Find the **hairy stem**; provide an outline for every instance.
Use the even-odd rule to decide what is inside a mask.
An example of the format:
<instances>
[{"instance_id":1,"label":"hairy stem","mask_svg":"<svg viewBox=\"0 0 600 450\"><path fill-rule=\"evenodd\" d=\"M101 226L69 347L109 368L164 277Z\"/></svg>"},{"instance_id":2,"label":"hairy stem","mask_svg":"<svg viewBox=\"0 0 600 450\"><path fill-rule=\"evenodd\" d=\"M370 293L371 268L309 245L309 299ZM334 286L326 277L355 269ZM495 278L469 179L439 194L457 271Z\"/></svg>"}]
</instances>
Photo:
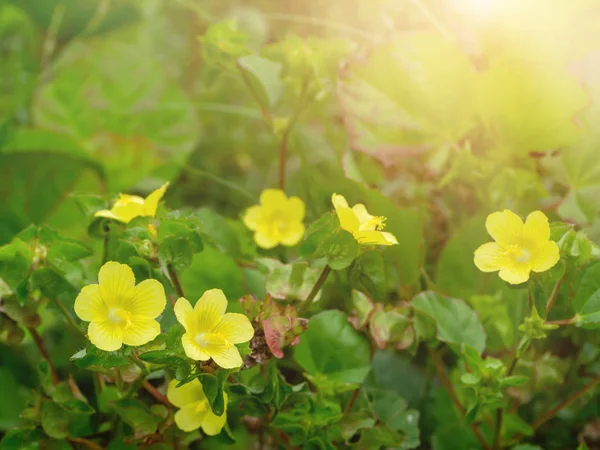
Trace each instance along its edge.
<instances>
[{"instance_id":1,"label":"hairy stem","mask_svg":"<svg viewBox=\"0 0 600 450\"><path fill-rule=\"evenodd\" d=\"M167 267L167 271L171 282L176 292L179 297L185 297L181 284L179 280L176 272L172 264L168 264ZM175 301L169 297L173 307L175 306Z\"/></svg>"},{"instance_id":2,"label":"hairy stem","mask_svg":"<svg viewBox=\"0 0 600 450\"><path fill-rule=\"evenodd\" d=\"M166 396L159 392L149 381L145 380L144 380L142 384L142 387L154 398L161 403L162 403L168 407L172 407Z\"/></svg>"},{"instance_id":3,"label":"hairy stem","mask_svg":"<svg viewBox=\"0 0 600 450\"><path fill-rule=\"evenodd\" d=\"M70 313L58 298L53 298L52 300L65 318L70 326L79 334L85 338L86 333L82 330Z\"/></svg>"},{"instance_id":4,"label":"hairy stem","mask_svg":"<svg viewBox=\"0 0 600 450\"><path fill-rule=\"evenodd\" d=\"M306 312L309 308L326 280L331 270L331 268L327 265L326 265L320 275L318 279L313 288L301 306L299 307L298 312L299 316Z\"/></svg>"},{"instance_id":5,"label":"hairy stem","mask_svg":"<svg viewBox=\"0 0 600 450\"><path fill-rule=\"evenodd\" d=\"M351 396L344 410L344 415L349 414L353 407L360 393L361 387L359 386L358 388L353 391Z\"/></svg>"},{"instance_id":6,"label":"hairy stem","mask_svg":"<svg viewBox=\"0 0 600 450\"><path fill-rule=\"evenodd\" d=\"M40 353L42 358L46 361L49 367L53 384L57 385L60 381L55 367L51 361L47 349L43 340L35 328L31 327L27 327Z\"/></svg>"},{"instance_id":7,"label":"hairy stem","mask_svg":"<svg viewBox=\"0 0 600 450\"><path fill-rule=\"evenodd\" d=\"M492 446L493 450L501 450L501 442L503 422L504 411L504 407L496 408L495 422L494 431L493 442ZM515 351L515 354L507 371L506 376L511 376L515 369L519 359L520 358Z\"/></svg>"},{"instance_id":8,"label":"hairy stem","mask_svg":"<svg viewBox=\"0 0 600 450\"><path fill-rule=\"evenodd\" d=\"M465 407L462 404L451 382L448 377L439 355L435 349L431 349L430 352L438 378L449 394L452 401L463 416L465 415L466 411ZM490 447L481 433L477 424L471 422L470 426L473 433L481 445L486 450L490 450Z\"/></svg>"},{"instance_id":9,"label":"hairy stem","mask_svg":"<svg viewBox=\"0 0 600 450\"><path fill-rule=\"evenodd\" d=\"M545 317L547 318L550 311L558 295L559 290L562 283L565 275L563 273L563 275L555 284L552 291L550 296L546 304L546 309L545 311L546 315Z\"/></svg>"}]
</instances>

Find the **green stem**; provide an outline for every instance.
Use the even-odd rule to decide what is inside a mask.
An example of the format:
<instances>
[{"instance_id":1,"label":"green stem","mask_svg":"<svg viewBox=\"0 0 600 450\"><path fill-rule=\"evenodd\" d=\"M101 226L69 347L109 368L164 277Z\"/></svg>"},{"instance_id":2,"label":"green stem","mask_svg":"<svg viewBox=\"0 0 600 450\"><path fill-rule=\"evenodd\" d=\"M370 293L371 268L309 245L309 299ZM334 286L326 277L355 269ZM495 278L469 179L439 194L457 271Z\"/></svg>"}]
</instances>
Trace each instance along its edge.
<instances>
[{"instance_id":1,"label":"green stem","mask_svg":"<svg viewBox=\"0 0 600 450\"><path fill-rule=\"evenodd\" d=\"M559 290L566 273L566 271L561 278L556 282L549 298L546 304L546 312L545 310L546 315L545 316L547 320L548 316L548 315L558 295Z\"/></svg>"},{"instance_id":2,"label":"green stem","mask_svg":"<svg viewBox=\"0 0 600 450\"><path fill-rule=\"evenodd\" d=\"M248 88L250 92L258 104L261 111L261 114L266 124L271 128L273 124L273 118L269 109L268 105L264 104L260 95L256 90L254 86L248 76L245 70L238 61L236 65L241 75L244 82Z\"/></svg>"},{"instance_id":3,"label":"green stem","mask_svg":"<svg viewBox=\"0 0 600 450\"><path fill-rule=\"evenodd\" d=\"M504 412L505 411L504 406L496 409L495 422L492 450L501 450L501 443L503 422ZM520 356L515 349L515 354L507 371L506 376L511 376L513 373L516 367L521 355Z\"/></svg>"},{"instance_id":4,"label":"green stem","mask_svg":"<svg viewBox=\"0 0 600 450\"><path fill-rule=\"evenodd\" d=\"M168 264L167 267L167 271L171 282L176 292L179 297L185 297L181 284L179 280L176 272L172 264ZM173 303L172 301L173 305L174 307L174 301Z\"/></svg>"},{"instance_id":5,"label":"green stem","mask_svg":"<svg viewBox=\"0 0 600 450\"><path fill-rule=\"evenodd\" d=\"M326 265L320 275L318 279L313 288L303 303L298 310L298 315L300 316L306 312L309 308L323 285L327 278L331 270L331 268L327 265Z\"/></svg>"},{"instance_id":6,"label":"green stem","mask_svg":"<svg viewBox=\"0 0 600 450\"><path fill-rule=\"evenodd\" d=\"M34 342L38 349L42 358L47 362L50 372L53 384L57 385L60 381L55 367L52 362L44 342L42 338L35 328L31 327L27 327L32 337Z\"/></svg>"}]
</instances>

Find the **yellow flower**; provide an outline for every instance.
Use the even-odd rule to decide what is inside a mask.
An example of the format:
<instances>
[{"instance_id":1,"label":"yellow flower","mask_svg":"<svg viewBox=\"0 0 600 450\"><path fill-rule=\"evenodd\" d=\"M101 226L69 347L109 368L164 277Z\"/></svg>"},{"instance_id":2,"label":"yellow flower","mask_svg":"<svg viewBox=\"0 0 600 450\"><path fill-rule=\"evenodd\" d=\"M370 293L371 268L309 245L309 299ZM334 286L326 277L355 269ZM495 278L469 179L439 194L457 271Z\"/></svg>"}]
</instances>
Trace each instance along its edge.
<instances>
[{"instance_id":1,"label":"yellow flower","mask_svg":"<svg viewBox=\"0 0 600 450\"><path fill-rule=\"evenodd\" d=\"M128 223L135 218L141 216L155 217L158 205L169 185L168 181L159 188L148 195L145 199L139 196L124 194L120 194L113 206L110 210L99 210L93 215L96 217L103 217L113 219L121 222Z\"/></svg>"},{"instance_id":2,"label":"yellow flower","mask_svg":"<svg viewBox=\"0 0 600 450\"><path fill-rule=\"evenodd\" d=\"M230 313L225 313L228 302L223 292L219 289L212 289L205 292L193 308L188 300L179 297L174 308L177 319L184 327L186 332L182 337L182 344L185 352L188 357L195 360L205 361L211 358L221 367L228 369L242 366L242 359L238 350L235 345L249 341L254 336L254 330L248 318L244 314Z\"/></svg>"},{"instance_id":3,"label":"yellow flower","mask_svg":"<svg viewBox=\"0 0 600 450\"><path fill-rule=\"evenodd\" d=\"M99 283L85 286L75 300L74 309L78 317L90 323L88 327L88 337L95 346L106 351L113 351L121 348L122 344L133 346L140 346L154 339L160 332L160 324L154 319L160 315L165 308L166 300L164 289L161 283L153 279L149 279L135 285L135 278L133 272L129 266L115 262L109 261L101 267L98 276Z\"/></svg>"},{"instance_id":4,"label":"yellow flower","mask_svg":"<svg viewBox=\"0 0 600 450\"><path fill-rule=\"evenodd\" d=\"M175 413L174 417L176 425L182 430L187 432L195 430L201 427L206 435L216 435L220 433L226 422L227 394L223 391L225 410L221 416L217 416L212 412L207 398L198 379L194 380L177 388L178 380L173 380L168 384L167 397L172 404L180 409Z\"/></svg>"},{"instance_id":5,"label":"yellow flower","mask_svg":"<svg viewBox=\"0 0 600 450\"><path fill-rule=\"evenodd\" d=\"M511 284L518 284L528 281L531 271L542 272L551 268L560 260L558 244L550 240L550 228L548 220L544 213L537 211L530 213L524 224L520 217L508 210L490 214L486 221L486 228L488 232L495 241L484 244L475 251L474 260L475 265L483 272L490 272L499 271L500 278Z\"/></svg>"},{"instance_id":6,"label":"yellow flower","mask_svg":"<svg viewBox=\"0 0 600 450\"><path fill-rule=\"evenodd\" d=\"M360 245L393 245L398 244L396 237L391 233L382 231L385 227L385 222L386 218L381 216L373 216L369 214L363 204L357 204L350 208L345 198L341 195L333 194L332 199L340 224L341 228L351 233Z\"/></svg>"},{"instance_id":7,"label":"yellow flower","mask_svg":"<svg viewBox=\"0 0 600 450\"><path fill-rule=\"evenodd\" d=\"M305 229L303 222L305 211L304 201L297 197L288 198L284 192L278 189L265 189L260 196L260 205L256 205L247 209L243 217L244 224L251 230L255 232L254 238L258 246L265 249L273 248L280 244L287 246L294 246L302 239Z\"/></svg>"}]
</instances>

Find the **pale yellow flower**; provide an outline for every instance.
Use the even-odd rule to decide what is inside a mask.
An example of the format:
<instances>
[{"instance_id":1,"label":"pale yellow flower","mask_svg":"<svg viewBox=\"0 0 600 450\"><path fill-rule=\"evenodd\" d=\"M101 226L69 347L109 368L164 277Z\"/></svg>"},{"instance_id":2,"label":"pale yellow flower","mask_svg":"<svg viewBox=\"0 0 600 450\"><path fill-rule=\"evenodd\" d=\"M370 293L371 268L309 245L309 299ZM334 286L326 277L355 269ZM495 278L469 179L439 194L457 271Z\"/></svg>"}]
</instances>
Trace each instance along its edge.
<instances>
[{"instance_id":1,"label":"pale yellow flower","mask_svg":"<svg viewBox=\"0 0 600 450\"><path fill-rule=\"evenodd\" d=\"M260 205L256 205L247 209L242 219L245 225L254 232L254 239L259 247L267 249L273 248L280 244L287 246L294 246L302 239L305 229L303 222L305 211L304 201L297 197L288 198L284 192L278 189L265 189L260 196Z\"/></svg>"},{"instance_id":2,"label":"pale yellow flower","mask_svg":"<svg viewBox=\"0 0 600 450\"><path fill-rule=\"evenodd\" d=\"M113 219L121 222L128 223L135 218L140 216L155 217L158 205L164 194L169 184L168 181L159 188L148 195L145 199L136 195L120 194L113 206L110 210L99 210L93 215L96 217L103 217Z\"/></svg>"},{"instance_id":3,"label":"pale yellow flower","mask_svg":"<svg viewBox=\"0 0 600 450\"><path fill-rule=\"evenodd\" d=\"M248 318L244 314L230 313L225 313L228 302L223 292L219 289L212 289L205 292L193 308L188 300L179 297L174 308L177 319L184 327L186 332L182 337L182 344L185 352L188 357L195 360L205 361L212 358L216 364L225 369L236 368L242 366L242 360L239 351L235 345L249 341L254 336L254 330Z\"/></svg>"},{"instance_id":4,"label":"pale yellow flower","mask_svg":"<svg viewBox=\"0 0 600 450\"><path fill-rule=\"evenodd\" d=\"M398 244L396 237L391 233L382 231L385 227L386 218L381 216L372 216L367 211L365 205L361 204L357 204L350 208L345 198L342 195L332 194L332 202L339 220L341 228L351 233L359 244L364 245L393 245Z\"/></svg>"},{"instance_id":5,"label":"pale yellow flower","mask_svg":"<svg viewBox=\"0 0 600 450\"><path fill-rule=\"evenodd\" d=\"M78 317L90 323L88 327L88 337L93 344L100 349L107 351L113 351L119 349L124 344L132 346L138 346L148 343L160 334L160 324L154 319L160 315L165 308L166 300L164 289L161 283L153 279L145 280L136 285L133 272L129 266L115 262L109 261L101 267L98 276L99 283L85 286L75 300L74 309Z\"/></svg>"},{"instance_id":6,"label":"pale yellow flower","mask_svg":"<svg viewBox=\"0 0 600 450\"><path fill-rule=\"evenodd\" d=\"M177 388L178 380L173 380L168 384L167 397L172 404L180 409L175 413L174 417L177 427L184 431L188 432L201 428L206 435L216 435L220 433L226 422L227 399L227 392L223 392L225 408L225 410L221 416L217 416L212 412L207 398L198 379L194 380Z\"/></svg>"},{"instance_id":7,"label":"pale yellow flower","mask_svg":"<svg viewBox=\"0 0 600 450\"><path fill-rule=\"evenodd\" d=\"M484 244L475 251L474 258L475 265L483 272L490 272L499 271L500 278L511 284L518 284L528 281L531 271L540 272L548 270L556 264L560 258L558 245L550 239L550 229L548 218L540 211L530 212L524 224L520 217L508 210L490 214L486 221L486 228L488 232L495 241Z\"/></svg>"}]
</instances>

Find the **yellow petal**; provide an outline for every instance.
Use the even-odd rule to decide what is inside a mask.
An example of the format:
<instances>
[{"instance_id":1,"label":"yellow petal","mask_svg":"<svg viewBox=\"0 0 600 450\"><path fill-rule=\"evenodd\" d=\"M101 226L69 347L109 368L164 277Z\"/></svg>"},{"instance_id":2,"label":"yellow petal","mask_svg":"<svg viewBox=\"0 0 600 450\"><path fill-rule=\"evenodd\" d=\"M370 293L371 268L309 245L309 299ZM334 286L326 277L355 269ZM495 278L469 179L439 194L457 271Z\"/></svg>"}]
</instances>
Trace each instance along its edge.
<instances>
[{"instance_id":1,"label":"yellow petal","mask_svg":"<svg viewBox=\"0 0 600 450\"><path fill-rule=\"evenodd\" d=\"M359 243L363 245L393 245L398 244L397 240L391 233L378 231L358 231L353 234L354 236Z\"/></svg>"},{"instance_id":2,"label":"yellow petal","mask_svg":"<svg viewBox=\"0 0 600 450\"><path fill-rule=\"evenodd\" d=\"M133 295L125 302L125 306L128 311L135 315L142 315L153 319L159 316L165 308L166 304L166 298L163 285L158 281L154 279L147 279L138 284L133 290Z\"/></svg>"},{"instance_id":3,"label":"yellow petal","mask_svg":"<svg viewBox=\"0 0 600 450\"><path fill-rule=\"evenodd\" d=\"M474 262L478 269L484 272L490 272L497 271L503 268L511 265L511 262L507 259L503 253L502 248L497 242L489 242L482 245L474 252Z\"/></svg>"},{"instance_id":4,"label":"yellow petal","mask_svg":"<svg viewBox=\"0 0 600 450\"><path fill-rule=\"evenodd\" d=\"M259 227L262 220L262 206L256 205L247 209L243 215L242 220L246 227L253 231L255 231Z\"/></svg>"},{"instance_id":5,"label":"yellow petal","mask_svg":"<svg viewBox=\"0 0 600 450\"><path fill-rule=\"evenodd\" d=\"M185 333L182 337L182 344L185 354L190 358L197 361L205 361L210 359L210 355L205 351L196 343L195 339L195 335L189 333Z\"/></svg>"},{"instance_id":6,"label":"yellow petal","mask_svg":"<svg viewBox=\"0 0 600 450\"><path fill-rule=\"evenodd\" d=\"M486 220L486 229L493 239L498 242L505 245L519 244L522 238L524 225L521 218L509 210L505 210L501 212L496 212L489 215Z\"/></svg>"},{"instance_id":7,"label":"yellow petal","mask_svg":"<svg viewBox=\"0 0 600 450\"><path fill-rule=\"evenodd\" d=\"M352 210L358 219L360 224L362 224L368 222L372 219L374 218L374 216L368 213L366 209L365 205L358 203L360 204L353 205Z\"/></svg>"},{"instance_id":8,"label":"yellow petal","mask_svg":"<svg viewBox=\"0 0 600 450\"><path fill-rule=\"evenodd\" d=\"M304 236L305 228L304 224L301 222L288 222L281 232L281 243L286 246L294 246L300 242Z\"/></svg>"},{"instance_id":9,"label":"yellow petal","mask_svg":"<svg viewBox=\"0 0 600 450\"><path fill-rule=\"evenodd\" d=\"M108 315L108 309L104 303L101 296L99 285L94 284L83 287L81 291L75 300L74 307L75 312L79 318L85 321L102 321L107 319Z\"/></svg>"},{"instance_id":10,"label":"yellow petal","mask_svg":"<svg viewBox=\"0 0 600 450\"><path fill-rule=\"evenodd\" d=\"M176 387L179 381L175 380L171 380L167 389L167 397L170 403L179 408L181 408L190 403L201 401L208 401L203 391L201 383L198 379L194 379L194 380L179 387Z\"/></svg>"},{"instance_id":11,"label":"yellow petal","mask_svg":"<svg viewBox=\"0 0 600 450\"><path fill-rule=\"evenodd\" d=\"M127 223L136 217L144 215L144 199L138 196L123 194L121 194L111 209L112 212L118 217L120 221Z\"/></svg>"},{"instance_id":12,"label":"yellow petal","mask_svg":"<svg viewBox=\"0 0 600 450\"><path fill-rule=\"evenodd\" d=\"M99 210L94 213L95 218L96 217L102 217L112 219L123 222L125 222L126 221L119 216L118 216L113 212L109 210Z\"/></svg>"},{"instance_id":13,"label":"yellow petal","mask_svg":"<svg viewBox=\"0 0 600 450\"><path fill-rule=\"evenodd\" d=\"M101 322L91 322L88 327L88 336L91 342L100 349L106 351L114 351L120 349L123 343L123 331L121 326L110 321L106 320Z\"/></svg>"},{"instance_id":14,"label":"yellow petal","mask_svg":"<svg viewBox=\"0 0 600 450\"><path fill-rule=\"evenodd\" d=\"M236 344L247 342L254 336L254 330L249 320L245 315L236 313L228 313L223 316L221 321L213 331L215 333L220 334L231 343Z\"/></svg>"},{"instance_id":15,"label":"yellow petal","mask_svg":"<svg viewBox=\"0 0 600 450\"><path fill-rule=\"evenodd\" d=\"M527 216L524 227L524 237L531 241L548 241L550 238L550 225L547 217L542 211L534 211Z\"/></svg>"},{"instance_id":16,"label":"yellow petal","mask_svg":"<svg viewBox=\"0 0 600 450\"><path fill-rule=\"evenodd\" d=\"M217 365L225 369L231 369L240 367L243 363L241 356L238 349L234 345L230 346L224 345L212 345L207 351Z\"/></svg>"},{"instance_id":17,"label":"yellow petal","mask_svg":"<svg viewBox=\"0 0 600 450\"><path fill-rule=\"evenodd\" d=\"M337 194L334 193L332 196L332 203L335 209L342 208L349 208L349 206L344 196Z\"/></svg>"},{"instance_id":18,"label":"yellow petal","mask_svg":"<svg viewBox=\"0 0 600 450\"><path fill-rule=\"evenodd\" d=\"M270 249L276 247L279 243L279 236L274 235L273 233L269 233L262 231L257 231L254 235L254 239L257 245L264 249Z\"/></svg>"},{"instance_id":19,"label":"yellow petal","mask_svg":"<svg viewBox=\"0 0 600 450\"><path fill-rule=\"evenodd\" d=\"M184 327L186 331L190 331L195 333L196 328L195 316L194 311L189 301L183 297L178 299L174 307L174 311L177 319L180 324Z\"/></svg>"},{"instance_id":20,"label":"yellow petal","mask_svg":"<svg viewBox=\"0 0 600 450\"><path fill-rule=\"evenodd\" d=\"M512 266L507 268L503 268L499 273L500 278L507 282L511 284L520 284L526 282L529 278L530 272L530 268L528 264L516 264Z\"/></svg>"},{"instance_id":21,"label":"yellow petal","mask_svg":"<svg viewBox=\"0 0 600 450\"><path fill-rule=\"evenodd\" d=\"M198 301L194 308L199 332L208 332L215 328L222 318L225 313L227 306L227 300L222 290L218 289L212 289L206 291Z\"/></svg>"},{"instance_id":22,"label":"yellow petal","mask_svg":"<svg viewBox=\"0 0 600 450\"><path fill-rule=\"evenodd\" d=\"M123 329L123 343L132 346L138 346L146 344L156 338L160 333L160 324L155 320L147 316L138 316L134 315L131 319L131 323Z\"/></svg>"},{"instance_id":23,"label":"yellow petal","mask_svg":"<svg viewBox=\"0 0 600 450\"><path fill-rule=\"evenodd\" d=\"M157 211L158 205L164 194L169 184L168 181L159 188L148 195L144 201L144 215L154 217Z\"/></svg>"},{"instance_id":24,"label":"yellow petal","mask_svg":"<svg viewBox=\"0 0 600 450\"><path fill-rule=\"evenodd\" d=\"M203 408L199 408L197 404L198 402L190 403L184 406L178 411L174 415L175 422L178 428L187 432L195 430L201 427L208 409L209 409L208 405Z\"/></svg>"},{"instance_id":25,"label":"yellow petal","mask_svg":"<svg viewBox=\"0 0 600 450\"><path fill-rule=\"evenodd\" d=\"M336 211L341 228L352 233L357 232L359 228L359 223L358 219L354 213L351 208L337 208Z\"/></svg>"},{"instance_id":26,"label":"yellow petal","mask_svg":"<svg viewBox=\"0 0 600 450\"><path fill-rule=\"evenodd\" d=\"M127 298L131 297L135 283L135 278L132 269L127 265L118 263L113 261L109 261L102 266L98 276L101 294L105 304L109 307L116 305L121 306L121 300Z\"/></svg>"},{"instance_id":27,"label":"yellow petal","mask_svg":"<svg viewBox=\"0 0 600 450\"><path fill-rule=\"evenodd\" d=\"M557 264L560 258L559 248L555 241L547 241L538 247L532 257L531 265L534 272L542 272L547 270Z\"/></svg>"},{"instance_id":28,"label":"yellow petal","mask_svg":"<svg viewBox=\"0 0 600 450\"><path fill-rule=\"evenodd\" d=\"M202 425L202 429L206 435L213 436L219 434L223 428L226 422L227 418L227 407L228 397L226 392L223 392L225 408L225 410L221 416L215 415L209 408L206 412Z\"/></svg>"},{"instance_id":29,"label":"yellow petal","mask_svg":"<svg viewBox=\"0 0 600 450\"><path fill-rule=\"evenodd\" d=\"M298 196L294 196L289 198L285 204L285 215L288 220L293 221L303 221L305 214L305 204Z\"/></svg>"},{"instance_id":30,"label":"yellow petal","mask_svg":"<svg viewBox=\"0 0 600 450\"><path fill-rule=\"evenodd\" d=\"M268 209L280 209L287 201L287 197L283 191L279 189L266 189L261 192L260 198L260 203Z\"/></svg>"}]
</instances>

